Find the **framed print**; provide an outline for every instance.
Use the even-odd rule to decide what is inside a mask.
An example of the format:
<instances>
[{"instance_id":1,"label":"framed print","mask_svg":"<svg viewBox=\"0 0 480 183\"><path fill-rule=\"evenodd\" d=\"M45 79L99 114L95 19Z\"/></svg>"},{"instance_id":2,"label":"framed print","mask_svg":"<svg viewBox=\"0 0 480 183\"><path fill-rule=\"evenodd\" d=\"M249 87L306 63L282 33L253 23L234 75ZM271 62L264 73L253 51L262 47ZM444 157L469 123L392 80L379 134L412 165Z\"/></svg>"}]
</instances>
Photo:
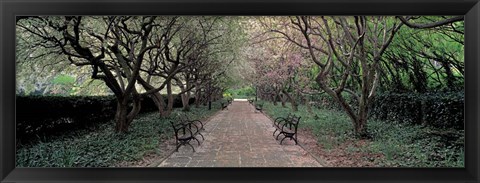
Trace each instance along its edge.
<instances>
[{"instance_id":1,"label":"framed print","mask_svg":"<svg viewBox=\"0 0 480 183\"><path fill-rule=\"evenodd\" d=\"M0 124L0 182L230 182L368 182L378 180L388 182L479 182L478 70L479 25L480 6L476 0L458 2L452 0L390 1L255 1L191 1L132 1L128 0L94 1L1 1Z\"/></svg>"}]
</instances>

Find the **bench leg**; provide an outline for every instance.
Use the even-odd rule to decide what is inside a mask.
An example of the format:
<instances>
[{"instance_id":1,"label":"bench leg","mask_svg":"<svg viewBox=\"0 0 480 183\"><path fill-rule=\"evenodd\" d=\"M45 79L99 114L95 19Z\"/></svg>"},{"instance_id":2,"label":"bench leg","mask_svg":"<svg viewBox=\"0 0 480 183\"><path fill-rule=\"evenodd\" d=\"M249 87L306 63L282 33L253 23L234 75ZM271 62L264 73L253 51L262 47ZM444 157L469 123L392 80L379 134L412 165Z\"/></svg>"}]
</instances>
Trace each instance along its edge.
<instances>
[{"instance_id":1,"label":"bench leg","mask_svg":"<svg viewBox=\"0 0 480 183\"><path fill-rule=\"evenodd\" d=\"M179 142L177 142L176 151L177 153L178 151L178 149L183 145L187 144L189 142L181 141Z\"/></svg>"},{"instance_id":2,"label":"bench leg","mask_svg":"<svg viewBox=\"0 0 480 183\"><path fill-rule=\"evenodd\" d=\"M283 138L282 139L280 142L280 146L281 145L284 139L288 137L286 136Z\"/></svg>"},{"instance_id":3,"label":"bench leg","mask_svg":"<svg viewBox=\"0 0 480 183\"><path fill-rule=\"evenodd\" d=\"M202 140L205 140L204 136L200 133L198 133L202 138Z\"/></svg>"},{"instance_id":4,"label":"bench leg","mask_svg":"<svg viewBox=\"0 0 480 183\"><path fill-rule=\"evenodd\" d=\"M178 150L181 145L182 144L176 146L176 152L178 152Z\"/></svg>"},{"instance_id":5,"label":"bench leg","mask_svg":"<svg viewBox=\"0 0 480 183\"><path fill-rule=\"evenodd\" d=\"M178 149L179 145L178 141L176 141L176 152L178 152Z\"/></svg>"},{"instance_id":6,"label":"bench leg","mask_svg":"<svg viewBox=\"0 0 480 183\"><path fill-rule=\"evenodd\" d=\"M277 141L279 137L282 133L281 132L277 135L276 139Z\"/></svg>"},{"instance_id":7,"label":"bench leg","mask_svg":"<svg viewBox=\"0 0 480 183\"><path fill-rule=\"evenodd\" d=\"M197 121L199 122L201 126L200 130L205 130L204 127L203 123L201 121Z\"/></svg>"},{"instance_id":8,"label":"bench leg","mask_svg":"<svg viewBox=\"0 0 480 183\"><path fill-rule=\"evenodd\" d=\"M278 130L279 129L275 129L275 131L274 131L272 136L275 136L275 134Z\"/></svg>"},{"instance_id":9,"label":"bench leg","mask_svg":"<svg viewBox=\"0 0 480 183\"><path fill-rule=\"evenodd\" d=\"M297 141L297 133L295 133L294 139L296 143L296 146L298 144Z\"/></svg>"},{"instance_id":10,"label":"bench leg","mask_svg":"<svg viewBox=\"0 0 480 183\"><path fill-rule=\"evenodd\" d=\"M183 145L189 145L192 149L194 153L195 151L194 147L190 144L190 140L187 141L179 141L181 142L177 143L177 146L175 151L178 152L179 148ZM194 138L200 145L200 142L194 137Z\"/></svg>"},{"instance_id":11,"label":"bench leg","mask_svg":"<svg viewBox=\"0 0 480 183\"><path fill-rule=\"evenodd\" d=\"M198 145L200 145L200 141L195 137L192 137L197 141Z\"/></svg>"},{"instance_id":12,"label":"bench leg","mask_svg":"<svg viewBox=\"0 0 480 183\"><path fill-rule=\"evenodd\" d=\"M283 138L282 139L280 143L281 145L282 143L285 138L289 138L290 140L294 140L295 141L295 145L298 145L297 139L295 137L291 136L286 136Z\"/></svg>"},{"instance_id":13,"label":"bench leg","mask_svg":"<svg viewBox=\"0 0 480 183\"><path fill-rule=\"evenodd\" d=\"M195 150L193 146L189 143L187 143L192 149L194 153L195 151Z\"/></svg>"}]
</instances>

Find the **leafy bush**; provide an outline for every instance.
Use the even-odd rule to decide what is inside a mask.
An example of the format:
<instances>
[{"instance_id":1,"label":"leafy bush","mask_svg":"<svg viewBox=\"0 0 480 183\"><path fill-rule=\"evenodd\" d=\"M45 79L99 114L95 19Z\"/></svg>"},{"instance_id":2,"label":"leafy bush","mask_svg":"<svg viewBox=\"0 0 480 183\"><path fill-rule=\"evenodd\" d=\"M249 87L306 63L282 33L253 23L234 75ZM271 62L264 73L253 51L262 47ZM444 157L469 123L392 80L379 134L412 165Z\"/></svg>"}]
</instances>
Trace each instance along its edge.
<instances>
[{"instance_id":1,"label":"leafy bush","mask_svg":"<svg viewBox=\"0 0 480 183\"><path fill-rule=\"evenodd\" d=\"M38 136L49 136L94 126L100 123L105 122L114 118L116 107L116 99L112 96L70 96L66 97L60 96L17 96L16 101L16 134L18 143L25 143L30 141ZM155 111L158 109L152 100L147 98L142 101L142 106L141 113ZM181 97L174 95L174 107L182 107ZM194 99L189 101L193 103Z\"/></svg>"},{"instance_id":2,"label":"leafy bush","mask_svg":"<svg viewBox=\"0 0 480 183\"><path fill-rule=\"evenodd\" d=\"M233 100L233 97L231 93L229 92L224 92L223 94L223 98L229 100Z\"/></svg>"},{"instance_id":3,"label":"leafy bush","mask_svg":"<svg viewBox=\"0 0 480 183\"><path fill-rule=\"evenodd\" d=\"M394 120L399 122L403 122L415 124L422 124L444 129L450 128L457 129L464 129L464 93L442 93L416 94L408 93L396 94L390 93L377 95L372 105L370 113L371 116L382 120Z\"/></svg>"},{"instance_id":4,"label":"leafy bush","mask_svg":"<svg viewBox=\"0 0 480 183\"><path fill-rule=\"evenodd\" d=\"M369 120L369 126L370 132L374 138L369 145L363 148L366 151L372 153L381 153L385 155L385 160L379 159L375 160L378 165L388 167L392 166L399 167L464 167L464 130L439 130L434 128L415 125L393 121ZM453 136L448 136L453 134Z\"/></svg>"},{"instance_id":5,"label":"leafy bush","mask_svg":"<svg viewBox=\"0 0 480 183\"><path fill-rule=\"evenodd\" d=\"M36 144L22 145L17 147L17 155L16 162L18 167L108 167L112 166L118 162L127 161L134 161L143 158L145 154L160 151L159 144L172 137L173 131L170 125L169 121L178 119L185 116L191 119L202 119L212 115L216 110L209 110L204 106L197 108L193 107L189 112L184 112L179 109L175 109L170 117L166 118L160 118L156 112L146 113L140 115L133 121L128 133L124 134L118 134L114 132L114 122L112 121L99 125L95 131L82 130L78 130L73 133L66 134L55 139L42 141Z\"/></svg>"},{"instance_id":6,"label":"leafy bush","mask_svg":"<svg viewBox=\"0 0 480 183\"><path fill-rule=\"evenodd\" d=\"M389 93L377 94L372 102L370 103L369 112L370 117L382 120L395 121L403 123L427 125L432 127L445 129L449 128L456 129L464 129L464 92L456 92L454 93L428 93L424 94L414 93ZM329 96L325 94L315 96L313 100L315 106L326 109L342 110L341 106ZM355 102L348 94L345 99L355 106Z\"/></svg>"},{"instance_id":7,"label":"leafy bush","mask_svg":"<svg viewBox=\"0 0 480 183\"><path fill-rule=\"evenodd\" d=\"M21 142L38 135L50 134L55 133L58 131L71 130L75 128L79 128L91 125L95 122L102 122L112 119L115 113L116 104L114 97L71 97L49 96L30 96L24 97L17 96L16 103L16 129L17 141Z\"/></svg>"},{"instance_id":8,"label":"leafy bush","mask_svg":"<svg viewBox=\"0 0 480 183\"><path fill-rule=\"evenodd\" d=\"M245 87L238 89L230 89L225 92L228 93L234 98L250 98L251 96L255 96L255 89L251 87L247 86L249 87Z\"/></svg>"}]
</instances>

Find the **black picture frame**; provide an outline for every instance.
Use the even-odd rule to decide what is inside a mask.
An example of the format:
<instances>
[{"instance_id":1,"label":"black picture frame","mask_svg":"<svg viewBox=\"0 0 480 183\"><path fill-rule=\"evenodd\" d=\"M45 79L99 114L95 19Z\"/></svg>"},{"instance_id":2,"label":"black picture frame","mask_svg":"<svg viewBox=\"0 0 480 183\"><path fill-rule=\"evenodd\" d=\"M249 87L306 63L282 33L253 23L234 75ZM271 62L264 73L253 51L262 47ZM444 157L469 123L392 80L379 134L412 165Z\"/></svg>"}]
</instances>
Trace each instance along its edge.
<instances>
[{"instance_id":1,"label":"black picture frame","mask_svg":"<svg viewBox=\"0 0 480 183\"><path fill-rule=\"evenodd\" d=\"M480 132L478 123L479 119L479 88L480 20L480 5L477 0L318 0L181 0L156 0L105 0L101 1L89 0L0 0L0 57L0 182L189 182L312 182L469 182L479 182L479 154ZM15 168L15 17L25 15L465 15L465 147L465 168L187 168Z\"/></svg>"}]
</instances>

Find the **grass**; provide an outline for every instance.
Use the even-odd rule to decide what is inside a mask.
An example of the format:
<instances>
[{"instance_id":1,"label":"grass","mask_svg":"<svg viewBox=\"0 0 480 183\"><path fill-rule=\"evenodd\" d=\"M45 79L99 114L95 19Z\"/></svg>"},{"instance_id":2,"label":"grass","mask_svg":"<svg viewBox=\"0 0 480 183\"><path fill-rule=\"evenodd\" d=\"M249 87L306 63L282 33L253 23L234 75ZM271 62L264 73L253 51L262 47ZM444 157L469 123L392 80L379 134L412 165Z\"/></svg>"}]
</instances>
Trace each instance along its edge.
<instances>
[{"instance_id":1,"label":"grass","mask_svg":"<svg viewBox=\"0 0 480 183\"><path fill-rule=\"evenodd\" d=\"M17 155L16 159L17 167L108 167L113 165L118 162L139 160L147 153L159 151L158 147L160 143L172 137L173 131L168 120L175 120L187 115L189 119L201 119L213 115L213 113L219 110L219 103L215 101L212 105L212 110L207 109L208 106L202 106L198 108L192 106L190 111L186 113L181 111L181 109L175 109L171 115L167 118L160 118L156 112L141 114L133 121L128 133L124 134L119 134L114 132L114 121L102 124L93 132L84 130L76 133L62 136L53 140L43 140L33 145L28 145L17 147Z\"/></svg>"},{"instance_id":2,"label":"grass","mask_svg":"<svg viewBox=\"0 0 480 183\"><path fill-rule=\"evenodd\" d=\"M463 131L459 132L454 132L415 125L410 125L401 123L394 121L382 121L373 119L368 122L369 133L374 137L369 140L367 144L360 147L347 146L344 150L348 153L362 152L383 154L383 158L377 158L372 160L378 167L464 167L464 146L463 141L464 135ZM278 104L276 106L269 102L261 101L265 112L273 118L286 116L289 112L302 117L299 128L309 128L317 138L319 144L327 150L338 148L347 141L358 141L353 134L353 127L352 123L346 114L342 111L327 109L316 108L312 107L312 111L308 113L307 106L300 105L297 112L292 112L289 103L286 108ZM442 134L446 133L451 134L456 134L460 137L446 140Z\"/></svg>"}]
</instances>

